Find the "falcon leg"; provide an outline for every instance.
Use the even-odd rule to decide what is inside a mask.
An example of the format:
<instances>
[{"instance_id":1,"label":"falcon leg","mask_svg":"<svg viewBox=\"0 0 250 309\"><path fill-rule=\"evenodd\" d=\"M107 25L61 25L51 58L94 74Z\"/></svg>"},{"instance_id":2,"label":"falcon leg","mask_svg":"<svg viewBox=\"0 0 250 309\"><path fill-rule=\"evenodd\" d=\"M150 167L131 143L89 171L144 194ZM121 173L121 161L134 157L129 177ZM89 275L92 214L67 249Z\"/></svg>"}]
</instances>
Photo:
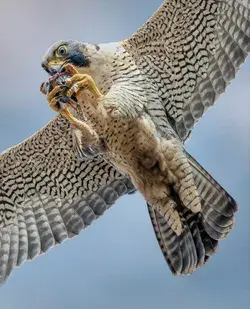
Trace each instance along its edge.
<instances>
[{"instance_id":1,"label":"falcon leg","mask_svg":"<svg viewBox=\"0 0 250 309\"><path fill-rule=\"evenodd\" d=\"M64 106L63 106L61 101L60 101L62 97L62 92L64 89L63 87L58 85L48 94L47 99L49 103L50 108L57 112L61 112L59 111L62 110Z\"/></svg>"},{"instance_id":2,"label":"falcon leg","mask_svg":"<svg viewBox=\"0 0 250 309\"><path fill-rule=\"evenodd\" d=\"M71 88L66 92L66 96L70 97L74 94L78 95L81 91L85 90L89 90L94 96L97 99L101 99L103 96L101 92L99 90L91 76L90 76L86 74L79 74L77 70L72 66L72 65L68 64L64 66L65 72L66 72L72 75L73 73L73 76L67 80L66 85Z\"/></svg>"},{"instance_id":3,"label":"falcon leg","mask_svg":"<svg viewBox=\"0 0 250 309\"><path fill-rule=\"evenodd\" d=\"M86 145L98 145L100 144L100 140L98 134L86 123L79 120L72 115L68 108L66 108L60 112L69 122L83 133L83 144Z\"/></svg>"},{"instance_id":4,"label":"falcon leg","mask_svg":"<svg viewBox=\"0 0 250 309\"><path fill-rule=\"evenodd\" d=\"M80 130L83 134L84 144L89 145L98 145L99 143L99 137L97 133L86 123L79 120L75 117L74 117L70 111L67 106L67 104L71 104L72 102L64 96L63 97L62 91L65 91L65 87L58 85L49 93L47 99L51 108L62 115L75 127Z\"/></svg>"}]
</instances>

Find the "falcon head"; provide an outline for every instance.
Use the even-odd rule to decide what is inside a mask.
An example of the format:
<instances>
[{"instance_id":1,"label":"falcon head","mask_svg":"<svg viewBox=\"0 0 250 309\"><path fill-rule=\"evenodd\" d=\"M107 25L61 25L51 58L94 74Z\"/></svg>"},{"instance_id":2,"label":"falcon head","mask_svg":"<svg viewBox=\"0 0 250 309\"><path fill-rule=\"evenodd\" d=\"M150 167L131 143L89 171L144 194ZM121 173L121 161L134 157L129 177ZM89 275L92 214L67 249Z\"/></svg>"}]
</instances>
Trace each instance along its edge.
<instances>
[{"instance_id":1,"label":"falcon head","mask_svg":"<svg viewBox=\"0 0 250 309\"><path fill-rule=\"evenodd\" d=\"M91 62L93 55L97 53L100 48L98 45L94 45L73 40L68 40L66 41L60 41L53 44L48 50L45 54L42 61L42 65L43 69L51 75L58 73L63 71L63 67L66 63L70 63L77 68L80 73L90 73L91 69Z\"/></svg>"}]
</instances>

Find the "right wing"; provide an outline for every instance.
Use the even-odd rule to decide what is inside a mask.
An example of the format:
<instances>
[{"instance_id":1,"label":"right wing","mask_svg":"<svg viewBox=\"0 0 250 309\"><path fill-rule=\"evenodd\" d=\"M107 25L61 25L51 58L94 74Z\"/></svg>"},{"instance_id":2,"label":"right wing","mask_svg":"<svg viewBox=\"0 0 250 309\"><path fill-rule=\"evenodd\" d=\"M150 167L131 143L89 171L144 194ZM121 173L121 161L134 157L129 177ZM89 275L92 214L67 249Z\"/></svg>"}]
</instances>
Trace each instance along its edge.
<instances>
[{"instance_id":1,"label":"right wing","mask_svg":"<svg viewBox=\"0 0 250 309\"><path fill-rule=\"evenodd\" d=\"M200 120L208 109L212 106L234 78L236 74L250 52L250 0L165 0L161 6L149 20L130 38L124 41L123 46L133 57L140 70L148 77L148 81L157 89L163 106L168 114L170 122L183 142L187 139L196 123ZM156 105L147 106L153 115L160 111Z\"/></svg>"},{"instance_id":2,"label":"right wing","mask_svg":"<svg viewBox=\"0 0 250 309\"><path fill-rule=\"evenodd\" d=\"M63 117L58 116L30 138L10 149L0 155L0 284L4 282L10 274L15 266L19 266L27 260L33 259L40 254L48 251L48 249L76 235L101 215L122 195L134 192L134 188L130 181L118 172L110 165L100 158L78 160L73 151L71 127Z\"/></svg>"}]
</instances>

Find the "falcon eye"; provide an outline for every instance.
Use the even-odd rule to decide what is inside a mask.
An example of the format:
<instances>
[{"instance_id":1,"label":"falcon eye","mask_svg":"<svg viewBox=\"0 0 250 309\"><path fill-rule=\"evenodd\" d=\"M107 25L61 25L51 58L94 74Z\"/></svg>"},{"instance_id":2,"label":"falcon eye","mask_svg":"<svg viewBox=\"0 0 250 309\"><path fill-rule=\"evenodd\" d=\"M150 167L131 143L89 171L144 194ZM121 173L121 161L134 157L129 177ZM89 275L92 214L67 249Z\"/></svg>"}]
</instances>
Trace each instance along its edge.
<instances>
[{"instance_id":1,"label":"falcon eye","mask_svg":"<svg viewBox=\"0 0 250 309\"><path fill-rule=\"evenodd\" d=\"M67 53L67 49L66 46L60 46L57 51L57 54L61 56L63 56Z\"/></svg>"}]
</instances>

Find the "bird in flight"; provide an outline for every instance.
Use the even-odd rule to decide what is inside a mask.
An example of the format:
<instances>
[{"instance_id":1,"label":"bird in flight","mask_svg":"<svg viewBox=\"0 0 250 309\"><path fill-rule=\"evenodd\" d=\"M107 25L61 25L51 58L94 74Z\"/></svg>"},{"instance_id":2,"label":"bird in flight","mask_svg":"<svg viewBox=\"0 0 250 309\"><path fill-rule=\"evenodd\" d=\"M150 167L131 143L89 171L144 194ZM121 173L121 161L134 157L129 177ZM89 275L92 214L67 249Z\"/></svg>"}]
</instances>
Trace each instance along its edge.
<instances>
[{"instance_id":1,"label":"bird in flight","mask_svg":"<svg viewBox=\"0 0 250 309\"><path fill-rule=\"evenodd\" d=\"M184 143L190 135L195 124L214 103L231 82L250 51L250 3L237 0L165 0L153 16L130 38L120 42L95 45L72 40L57 42L48 49L42 61L42 66L51 76L49 84L43 84L42 88L49 85L47 98L51 107L61 114L32 136L21 143L3 152L0 156L0 283L4 282L15 267L47 251L52 247L78 234L114 204L119 197L139 190L145 198L155 234L165 258L174 275L189 274L203 265L218 248L218 241L226 237L232 229L237 205L231 196L184 150ZM49 86L62 77L61 72L73 73L51 90ZM74 95L81 104L74 106Z\"/></svg>"}]
</instances>

